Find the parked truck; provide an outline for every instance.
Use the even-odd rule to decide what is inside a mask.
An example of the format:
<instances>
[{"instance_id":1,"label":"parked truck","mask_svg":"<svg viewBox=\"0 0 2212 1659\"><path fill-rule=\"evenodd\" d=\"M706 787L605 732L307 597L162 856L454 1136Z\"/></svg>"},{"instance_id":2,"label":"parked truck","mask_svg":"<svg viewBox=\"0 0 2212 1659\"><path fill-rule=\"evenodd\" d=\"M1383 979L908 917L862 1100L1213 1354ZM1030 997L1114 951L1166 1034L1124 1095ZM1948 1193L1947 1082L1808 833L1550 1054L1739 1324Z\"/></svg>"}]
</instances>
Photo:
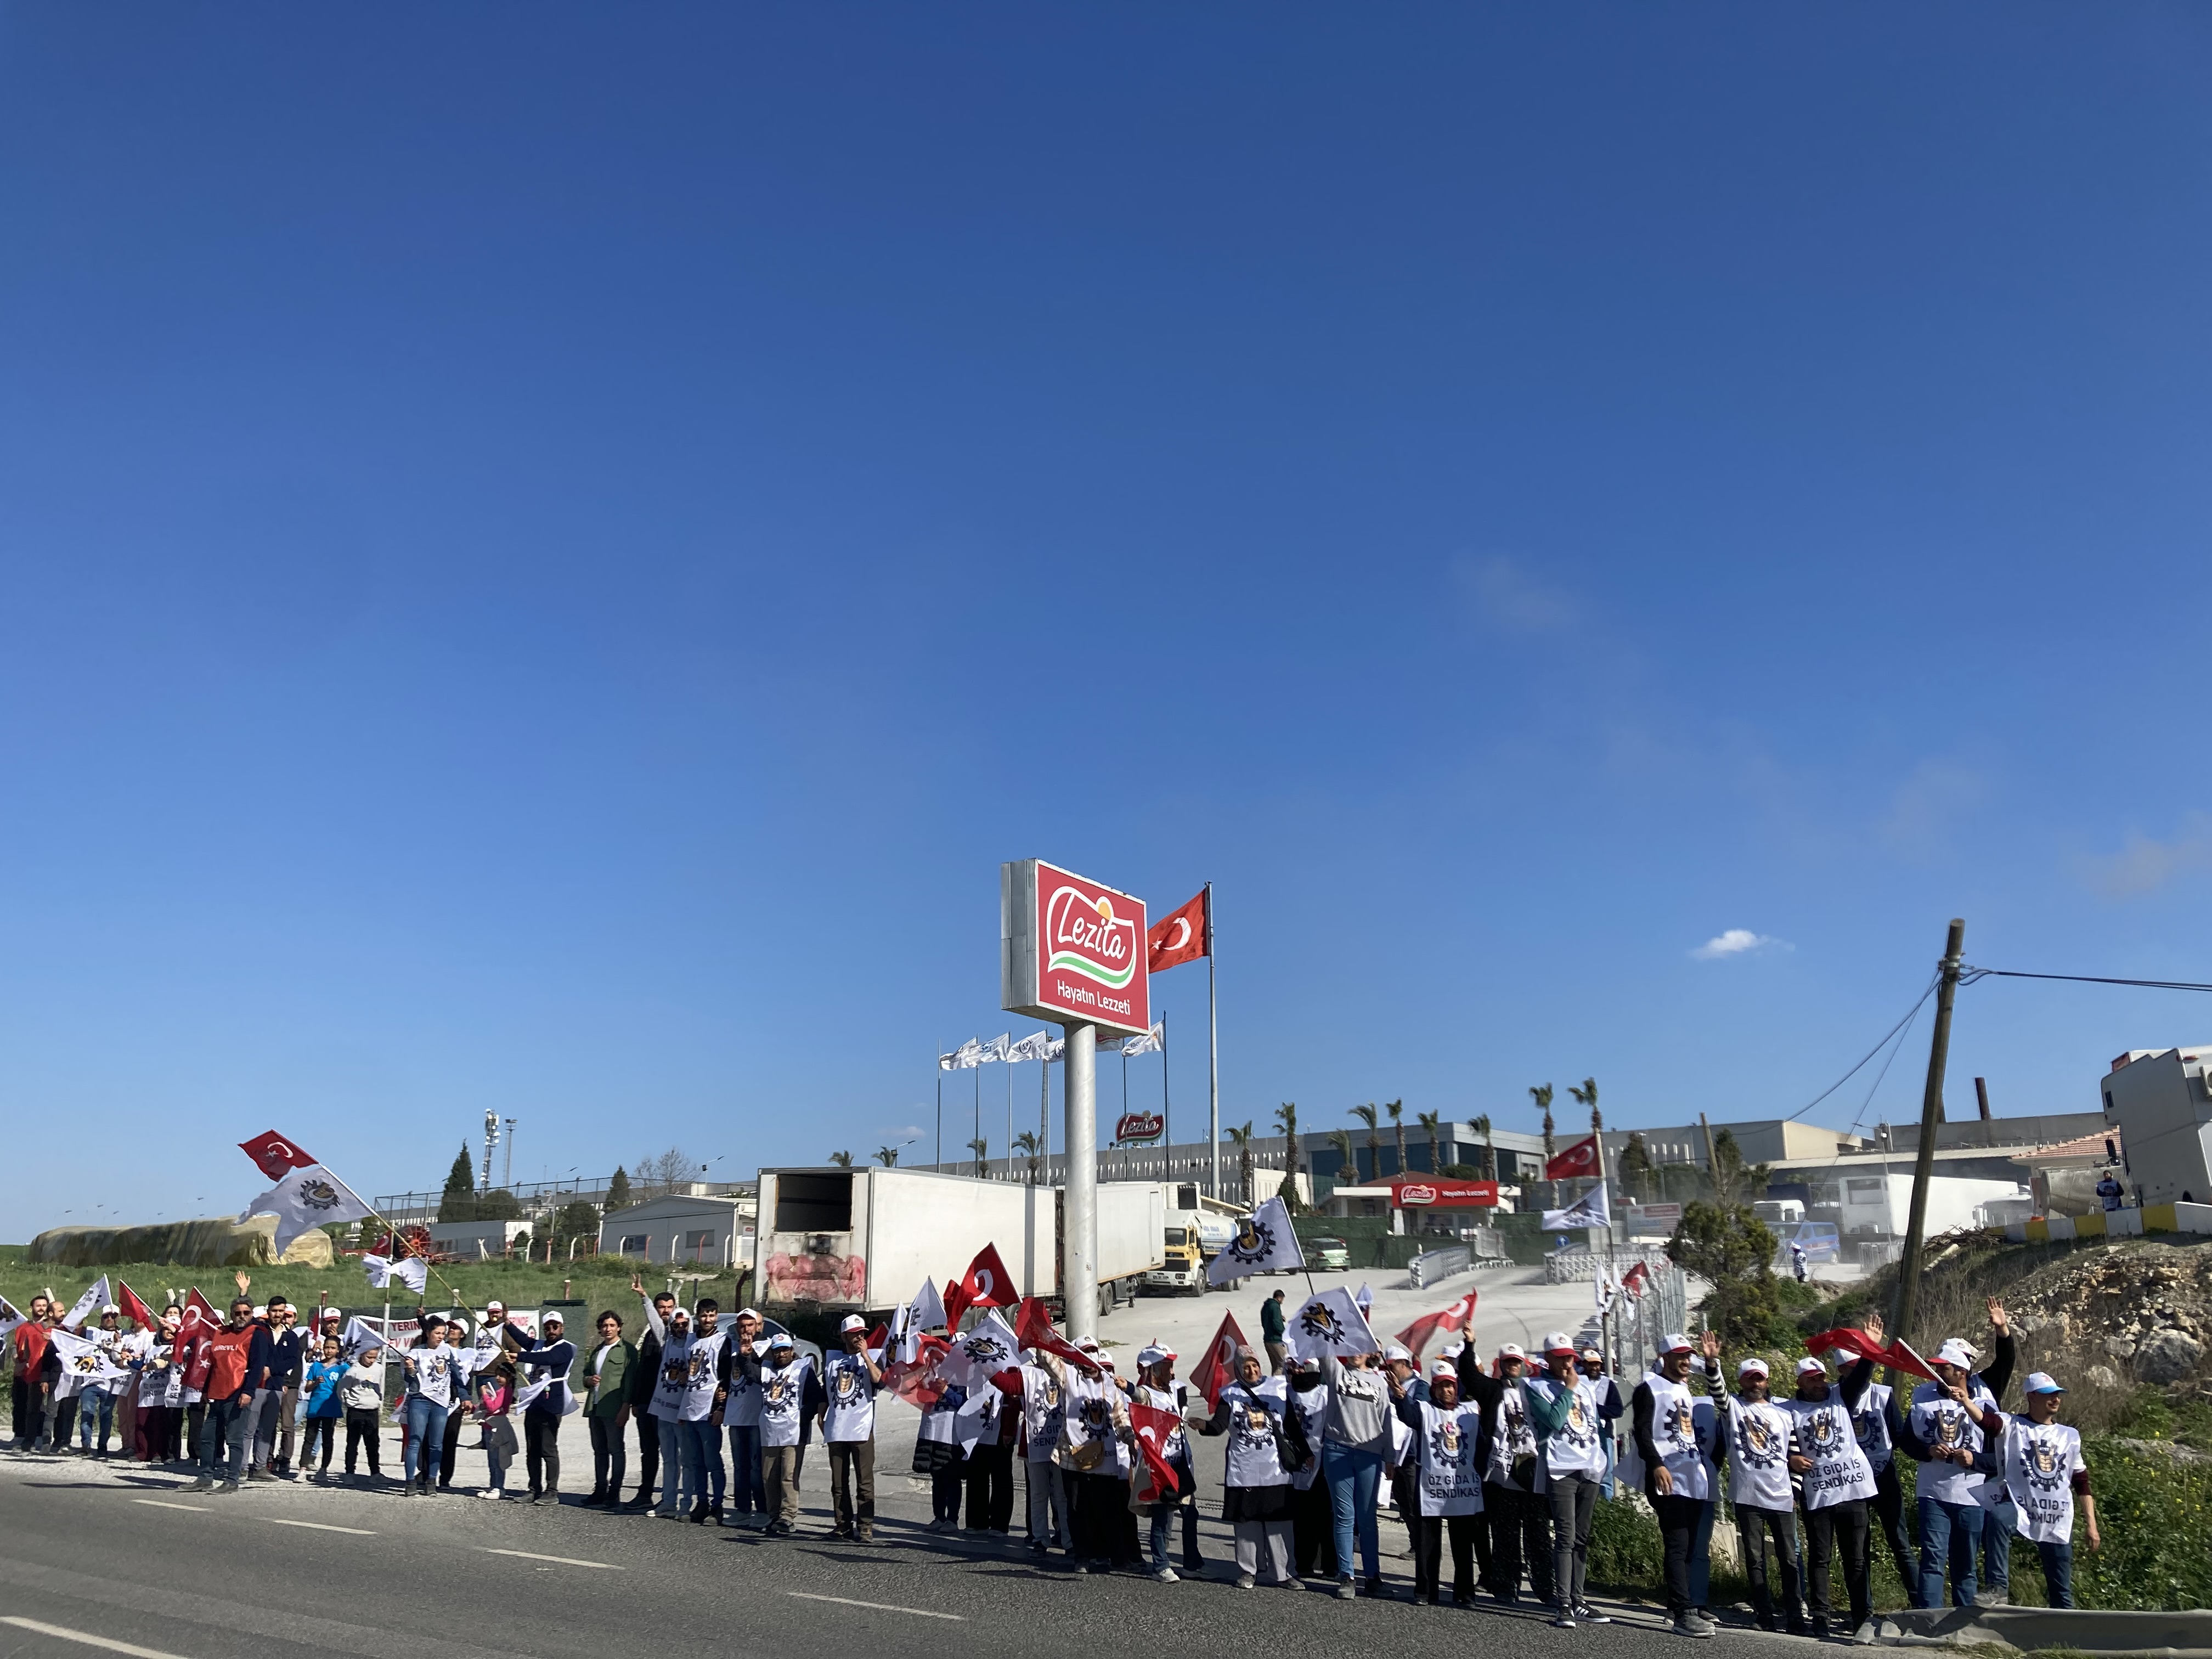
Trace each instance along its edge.
<instances>
[{"instance_id":1,"label":"parked truck","mask_svg":"<svg viewBox=\"0 0 2212 1659\"><path fill-rule=\"evenodd\" d=\"M1177 1203L1165 1216L1163 1265L1144 1275L1144 1289L1158 1293L1204 1294L1209 1288L1206 1266L1235 1237L1236 1219L1246 1212L1244 1207L1207 1197L1194 1183L1182 1182L1171 1188Z\"/></svg>"},{"instance_id":2,"label":"parked truck","mask_svg":"<svg viewBox=\"0 0 2212 1659\"><path fill-rule=\"evenodd\" d=\"M931 1278L942 1288L959 1277L986 1244L995 1246L1018 1295L1042 1297L1061 1311L1064 1197L1061 1188L921 1170L810 1167L761 1170L754 1277L763 1306L827 1313L888 1313ZM1099 1305L1133 1299L1141 1278L1163 1264L1166 1190L1158 1182L1100 1182L1097 1189Z\"/></svg>"}]
</instances>

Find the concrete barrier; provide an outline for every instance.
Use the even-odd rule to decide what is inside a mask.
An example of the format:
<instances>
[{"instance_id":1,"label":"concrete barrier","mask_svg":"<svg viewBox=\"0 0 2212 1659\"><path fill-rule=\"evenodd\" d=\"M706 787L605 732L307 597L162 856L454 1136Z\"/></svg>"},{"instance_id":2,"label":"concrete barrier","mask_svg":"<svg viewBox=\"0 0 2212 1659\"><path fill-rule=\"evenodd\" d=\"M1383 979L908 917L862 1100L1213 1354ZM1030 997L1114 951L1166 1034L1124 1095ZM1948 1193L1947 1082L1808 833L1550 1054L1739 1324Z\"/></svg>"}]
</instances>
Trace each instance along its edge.
<instances>
[{"instance_id":1,"label":"concrete barrier","mask_svg":"<svg viewBox=\"0 0 2212 1659\"><path fill-rule=\"evenodd\" d=\"M2159 1656L2159 1659L2212 1659L2212 1611L2149 1612L2112 1610L2066 1610L2009 1606L1902 1611L1879 1616L1878 1639L1883 1646L1960 1646L1979 1643L2001 1643L2022 1650L2068 1650L2103 1656Z\"/></svg>"}]
</instances>

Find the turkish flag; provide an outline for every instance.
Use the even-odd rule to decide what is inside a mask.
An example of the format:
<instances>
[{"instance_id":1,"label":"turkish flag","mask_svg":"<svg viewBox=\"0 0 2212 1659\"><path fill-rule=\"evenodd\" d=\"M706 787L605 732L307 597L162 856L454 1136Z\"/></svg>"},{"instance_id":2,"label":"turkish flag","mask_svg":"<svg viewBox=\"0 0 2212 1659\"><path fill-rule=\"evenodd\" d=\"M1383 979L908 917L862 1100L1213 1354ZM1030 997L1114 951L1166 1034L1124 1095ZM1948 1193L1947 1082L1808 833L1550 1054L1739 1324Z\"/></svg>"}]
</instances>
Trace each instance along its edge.
<instances>
[{"instance_id":1,"label":"turkish flag","mask_svg":"<svg viewBox=\"0 0 2212 1659\"><path fill-rule=\"evenodd\" d=\"M1934 1373L1901 1341L1886 1347L1875 1342L1868 1334L1854 1328L1839 1328L1809 1337L1805 1345L1808 1352L1821 1356L1838 1348L1865 1359L1870 1359L1895 1370L1930 1379Z\"/></svg>"},{"instance_id":2,"label":"turkish flag","mask_svg":"<svg viewBox=\"0 0 2212 1659\"><path fill-rule=\"evenodd\" d=\"M1546 1165L1546 1179L1552 1180L1595 1177L1600 1172L1597 1139L1593 1134L1559 1152Z\"/></svg>"},{"instance_id":3,"label":"turkish flag","mask_svg":"<svg viewBox=\"0 0 2212 1659\"><path fill-rule=\"evenodd\" d=\"M151 1312L126 1283L118 1279L118 1300L121 1312L136 1322L141 1330L152 1330L158 1322Z\"/></svg>"},{"instance_id":4,"label":"turkish flag","mask_svg":"<svg viewBox=\"0 0 2212 1659\"><path fill-rule=\"evenodd\" d=\"M1620 1280L1621 1290L1633 1299L1640 1299L1649 1287L1649 1273L1645 1264L1639 1260Z\"/></svg>"},{"instance_id":5,"label":"turkish flag","mask_svg":"<svg viewBox=\"0 0 2212 1659\"><path fill-rule=\"evenodd\" d=\"M1167 1461L1164 1453L1169 1437L1182 1426L1177 1413L1133 1401L1128 1409L1131 1425L1141 1454L1147 1479L1140 1483L1134 1497L1136 1503L1163 1502L1177 1493L1180 1485L1177 1471Z\"/></svg>"},{"instance_id":6,"label":"turkish flag","mask_svg":"<svg viewBox=\"0 0 2212 1659\"><path fill-rule=\"evenodd\" d=\"M1205 1357L1193 1372L1193 1382L1206 1397L1210 1410L1217 1405L1219 1394L1235 1379L1237 1351L1249 1345L1233 1315L1226 1312Z\"/></svg>"},{"instance_id":7,"label":"turkish flag","mask_svg":"<svg viewBox=\"0 0 2212 1659\"><path fill-rule=\"evenodd\" d=\"M1157 973L1210 954L1210 919L1207 914L1207 892L1203 890L1195 896L1149 929L1146 937L1149 972Z\"/></svg>"},{"instance_id":8,"label":"turkish flag","mask_svg":"<svg viewBox=\"0 0 2212 1659\"><path fill-rule=\"evenodd\" d=\"M1049 1352L1087 1371L1098 1374L1103 1369L1093 1358L1062 1339L1054 1328L1042 1298L1024 1297L1018 1304L1013 1323L1018 1340L1023 1346Z\"/></svg>"},{"instance_id":9,"label":"turkish flag","mask_svg":"<svg viewBox=\"0 0 2212 1659\"><path fill-rule=\"evenodd\" d=\"M240 1146L272 1182L281 1181L291 1170L313 1167L319 1161L272 1129Z\"/></svg>"},{"instance_id":10,"label":"turkish flag","mask_svg":"<svg viewBox=\"0 0 2212 1659\"><path fill-rule=\"evenodd\" d=\"M1443 1310L1420 1316L1399 1334L1398 1338L1419 1360L1426 1344L1441 1333L1468 1331L1479 1294L1472 1290Z\"/></svg>"},{"instance_id":11,"label":"turkish flag","mask_svg":"<svg viewBox=\"0 0 2212 1659\"><path fill-rule=\"evenodd\" d=\"M960 1319L969 1307L1013 1308L1019 1301L1013 1276L1006 1270L994 1244L986 1244L975 1258L959 1282L948 1287L944 1297L949 1331L957 1331Z\"/></svg>"}]
</instances>

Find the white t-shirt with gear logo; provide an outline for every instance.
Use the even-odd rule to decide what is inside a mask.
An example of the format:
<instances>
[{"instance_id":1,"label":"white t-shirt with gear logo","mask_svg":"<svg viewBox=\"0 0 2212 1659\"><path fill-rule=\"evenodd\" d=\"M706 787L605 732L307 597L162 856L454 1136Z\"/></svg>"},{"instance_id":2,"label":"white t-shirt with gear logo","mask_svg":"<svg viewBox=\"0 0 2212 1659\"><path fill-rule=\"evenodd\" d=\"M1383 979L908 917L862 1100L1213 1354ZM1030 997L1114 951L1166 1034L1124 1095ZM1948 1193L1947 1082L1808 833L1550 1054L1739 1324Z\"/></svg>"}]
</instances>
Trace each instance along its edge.
<instances>
[{"instance_id":1,"label":"white t-shirt with gear logo","mask_svg":"<svg viewBox=\"0 0 2212 1659\"><path fill-rule=\"evenodd\" d=\"M2023 1416L2007 1416L2002 1445L2004 1484L2020 1514L2019 1534L2031 1541L2070 1543L2075 1509L2072 1477L2086 1470L2079 1432L2057 1422L2038 1425Z\"/></svg>"},{"instance_id":2,"label":"white t-shirt with gear logo","mask_svg":"<svg viewBox=\"0 0 2212 1659\"><path fill-rule=\"evenodd\" d=\"M1471 1516L1483 1510L1482 1472L1475 1459L1480 1425L1480 1409L1471 1402L1461 1402L1448 1410L1429 1401L1412 1401L1419 1441L1416 1485L1418 1510L1422 1516Z\"/></svg>"},{"instance_id":3,"label":"white t-shirt with gear logo","mask_svg":"<svg viewBox=\"0 0 2212 1659\"><path fill-rule=\"evenodd\" d=\"M1874 1471L1858 1442L1850 1411L1844 1405L1841 1388L1832 1385L1822 1400L1809 1401L1793 1396L1783 1403L1793 1418L1793 1449L1814 1465L1800 1477L1804 1508L1814 1510L1874 1497L1876 1488Z\"/></svg>"},{"instance_id":4,"label":"white t-shirt with gear logo","mask_svg":"<svg viewBox=\"0 0 2212 1659\"><path fill-rule=\"evenodd\" d=\"M839 1352L825 1356L822 1376L827 1401L823 1420L823 1438L828 1443L853 1443L868 1441L873 1437L876 1387L870 1376L866 1355Z\"/></svg>"}]
</instances>

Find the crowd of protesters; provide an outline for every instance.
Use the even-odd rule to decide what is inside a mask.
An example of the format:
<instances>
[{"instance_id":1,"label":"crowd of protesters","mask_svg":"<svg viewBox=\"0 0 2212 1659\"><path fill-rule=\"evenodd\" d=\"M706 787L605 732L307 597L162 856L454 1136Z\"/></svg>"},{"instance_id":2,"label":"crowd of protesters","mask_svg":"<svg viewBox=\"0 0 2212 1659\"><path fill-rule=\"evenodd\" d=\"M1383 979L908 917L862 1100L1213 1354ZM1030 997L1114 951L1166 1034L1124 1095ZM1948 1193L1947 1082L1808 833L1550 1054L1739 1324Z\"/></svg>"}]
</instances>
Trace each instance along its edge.
<instances>
[{"instance_id":1,"label":"crowd of protesters","mask_svg":"<svg viewBox=\"0 0 2212 1659\"><path fill-rule=\"evenodd\" d=\"M1427 1604L1533 1601L1559 1627L1609 1620L1584 1595L1595 1505L1618 1483L1643 1492L1662 1535L1665 1599L1677 1636L1711 1636L1710 1540L1723 1490L1735 1516L1755 1620L1763 1628L1871 1643L1870 1549L1879 1537L1915 1606L2004 1598L2014 1534L2034 1543L2051 1606L2069 1607L2075 1511L2092 1550L2100 1542L2078 1433L2055 1420L2063 1388L2033 1372L2019 1413L2001 1408L2015 1358L2004 1310L1992 1299L1993 1361L1954 1336L1909 1395L1873 1381L1874 1362L1844 1351L1802 1358L1785 1391L1757 1355L1740 1358L1729 1387L1718 1337L1668 1336L1626 1400L1596 1352L1554 1333L1534 1356L1509 1343L1483 1358L1470 1334L1425 1365L1397 1343L1375 1353L1294 1357L1272 1299L1264 1352L1243 1349L1209 1405L1159 1343L1139 1351L1130 1378L1097 1343L1029 1351L973 1391L925 1377L900 1392L923 1411L912 1468L932 1481L932 1531L1011 1535L1019 1464L1028 1550L1079 1572L1139 1571L1164 1583L1205 1571L1190 1433L1226 1438L1218 1516L1232 1528L1236 1586L1328 1584L1340 1597L1392 1595L1382 1568L1378 1517L1386 1494L1412 1545L1413 1599ZM375 1346L344 1347L335 1314L313 1329L281 1296L254 1304L243 1275L226 1319L190 1321L178 1304L141 1322L107 1304L79 1331L105 1358L63 1364L64 1308L41 1295L9 1335L15 1449L189 1465L210 1492L281 1478L385 1483L379 1440L388 1416L402 1430L398 1491L411 1498L453 1492L465 1423L474 1421L489 1477L479 1497L561 1503L560 1425L574 1410L588 1425L592 1474L581 1505L789 1536L798 1529L802 1467L818 1431L830 1465L834 1536L875 1542L876 1405L888 1376L857 1316L819 1359L755 1311L639 1293L635 1325L610 1309L580 1345L550 1310L532 1331L495 1301L467 1324L418 1310L416 1340L389 1367ZM1906 1516L1895 1458L1918 1463L1915 1512ZM1837 1619L1830 1580L1839 1565L1848 1614ZM1139 1421L1164 1429L1143 1450Z\"/></svg>"}]
</instances>

